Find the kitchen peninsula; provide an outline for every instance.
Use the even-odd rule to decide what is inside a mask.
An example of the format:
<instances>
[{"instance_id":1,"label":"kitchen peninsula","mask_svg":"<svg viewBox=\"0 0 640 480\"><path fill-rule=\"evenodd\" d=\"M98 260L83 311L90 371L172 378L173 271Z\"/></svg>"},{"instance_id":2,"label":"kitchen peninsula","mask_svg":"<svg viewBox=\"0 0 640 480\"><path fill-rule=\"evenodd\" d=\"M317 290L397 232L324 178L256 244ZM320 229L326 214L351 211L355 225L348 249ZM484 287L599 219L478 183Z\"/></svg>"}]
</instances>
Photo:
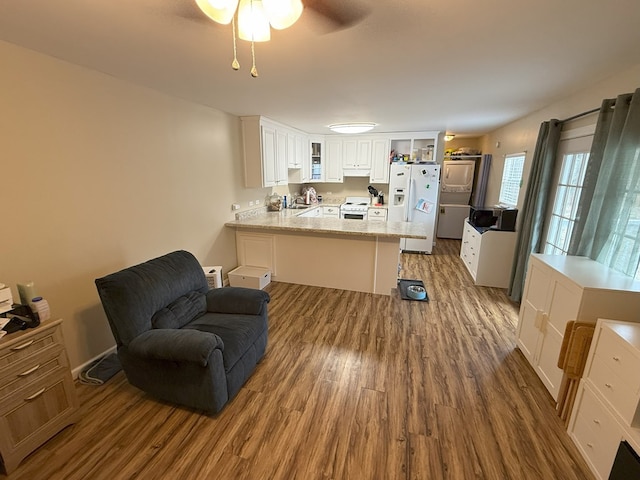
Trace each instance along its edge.
<instances>
[{"instance_id":1,"label":"kitchen peninsula","mask_svg":"<svg viewBox=\"0 0 640 480\"><path fill-rule=\"evenodd\" d=\"M277 281L389 295L397 284L400 238L426 238L426 230L423 225L404 222L379 222L331 218L300 216L300 210L286 210L281 212L267 212L246 218L228 222L224 226L236 228L237 264L265 267L271 270L273 280Z\"/></svg>"}]
</instances>

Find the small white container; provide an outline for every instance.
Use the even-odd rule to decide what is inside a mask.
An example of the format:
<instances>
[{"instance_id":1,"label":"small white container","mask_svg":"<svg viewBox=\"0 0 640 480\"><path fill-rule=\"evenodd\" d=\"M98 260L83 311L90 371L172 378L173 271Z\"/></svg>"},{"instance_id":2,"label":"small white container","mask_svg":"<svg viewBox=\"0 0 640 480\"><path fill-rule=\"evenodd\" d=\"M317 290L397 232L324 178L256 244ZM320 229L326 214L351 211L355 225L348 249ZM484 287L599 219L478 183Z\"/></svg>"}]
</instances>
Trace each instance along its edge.
<instances>
[{"instance_id":1,"label":"small white container","mask_svg":"<svg viewBox=\"0 0 640 480\"><path fill-rule=\"evenodd\" d=\"M236 287L242 287L258 289L262 289L270 283L271 279L271 272L269 269L262 267L244 266L240 266L229 272L228 275L230 285Z\"/></svg>"},{"instance_id":2,"label":"small white container","mask_svg":"<svg viewBox=\"0 0 640 480\"><path fill-rule=\"evenodd\" d=\"M223 284L222 283L222 266L202 266L203 270L205 274L209 288L211 289L218 288L222 288Z\"/></svg>"},{"instance_id":3,"label":"small white container","mask_svg":"<svg viewBox=\"0 0 640 480\"><path fill-rule=\"evenodd\" d=\"M47 301L41 297L34 297L30 303L30 307L33 312L38 314L40 322L50 319L50 311L49 306Z\"/></svg>"}]
</instances>

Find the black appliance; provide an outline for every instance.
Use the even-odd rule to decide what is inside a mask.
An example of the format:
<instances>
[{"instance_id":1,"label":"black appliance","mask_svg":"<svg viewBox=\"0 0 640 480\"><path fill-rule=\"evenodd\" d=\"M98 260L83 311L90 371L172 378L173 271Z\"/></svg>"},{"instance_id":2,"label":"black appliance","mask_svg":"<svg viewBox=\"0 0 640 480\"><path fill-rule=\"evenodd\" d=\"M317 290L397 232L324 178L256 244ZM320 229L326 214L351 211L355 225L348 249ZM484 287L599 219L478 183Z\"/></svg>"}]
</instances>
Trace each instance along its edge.
<instances>
[{"instance_id":1,"label":"black appliance","mask_svg":"<svg viewBox=\"0 0 640 480\"><path fill-rule=\"evenodd\" d=\"M626 441L622 441L619 446L609 478L609 480L623 480L636 479L640 478L640 458Z\"/></svg>"},{"instance_id":2,"label":"black appliance","mask_svg":"<svg viewBox=\"0 0 640 480\"><path fill-rule=\"evenodd\" d=\"M471 206L469 214L469 223L475 227L481 229L487 229L505 231L515 231L517 215L518 210L514 208L496 207L485 207Z\"/></svg>"}]
</instances>

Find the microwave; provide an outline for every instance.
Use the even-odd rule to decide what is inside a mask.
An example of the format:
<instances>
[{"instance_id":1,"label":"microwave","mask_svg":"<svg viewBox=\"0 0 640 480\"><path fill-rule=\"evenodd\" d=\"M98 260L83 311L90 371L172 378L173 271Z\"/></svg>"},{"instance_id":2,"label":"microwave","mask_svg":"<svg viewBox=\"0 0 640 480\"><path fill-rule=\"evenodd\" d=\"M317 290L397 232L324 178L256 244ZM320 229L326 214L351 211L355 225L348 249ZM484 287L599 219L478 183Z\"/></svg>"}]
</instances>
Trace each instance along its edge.
<instances>
[{"instance_id":1,"label":"microwave","mask_svg":"<svg viewBox=\"0 0 640 480\"><path fill-rule=\"evenodd\" d=\"M515 231L517 214L517 209L513 208L497 207L483 207L471 206L469 214L469 223L475 227L481 229L487 229L505 231Z\"/></svg>"}]
</instances>

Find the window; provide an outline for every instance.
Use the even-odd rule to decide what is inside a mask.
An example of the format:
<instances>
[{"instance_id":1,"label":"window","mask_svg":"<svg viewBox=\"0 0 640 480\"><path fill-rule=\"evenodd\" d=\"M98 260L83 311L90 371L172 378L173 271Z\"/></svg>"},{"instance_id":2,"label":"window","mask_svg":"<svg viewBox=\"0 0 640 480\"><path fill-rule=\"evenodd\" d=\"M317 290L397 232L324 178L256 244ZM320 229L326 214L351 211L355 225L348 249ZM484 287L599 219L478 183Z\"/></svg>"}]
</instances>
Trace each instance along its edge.
<instances>
[{"instance_id":1,"label":"window","mask_svg":"<svg viewBox=\"0 0 640 480\"><path fill-rule=\"evenodd\" d=\"M524 153L505 155L505 162L503 171L502 182L499 197L499 203L505 206L514 207L517 205L522 179L525 157Z\"/></svg>"},{"instance_id":2,"label":"window","mask_svg":"<svg viewBox=\"0 0 640 480\"><path fill-rule=\"evenodd\" d=\"M594 132L595 124L591 126L576 128L562 132L557 154L557 158L561 160L554 174L556 185L555 193L546 215L546 228L544 254L566 255L568 250L576 218L577 210L583 188L583 184Z\"/></svg>"},{"instance_id":3,"label":"window","mask_svg":"<svg viewBox=\"0 0 640 480\"><path fill-rule=\"evenodd\" d=\"M566 255L574 226L578 205L582 191L589 153L587 152L576 153L564 154L562 158L562 165L549 225L544 253Z\"/></svg>"}]
</instances>

